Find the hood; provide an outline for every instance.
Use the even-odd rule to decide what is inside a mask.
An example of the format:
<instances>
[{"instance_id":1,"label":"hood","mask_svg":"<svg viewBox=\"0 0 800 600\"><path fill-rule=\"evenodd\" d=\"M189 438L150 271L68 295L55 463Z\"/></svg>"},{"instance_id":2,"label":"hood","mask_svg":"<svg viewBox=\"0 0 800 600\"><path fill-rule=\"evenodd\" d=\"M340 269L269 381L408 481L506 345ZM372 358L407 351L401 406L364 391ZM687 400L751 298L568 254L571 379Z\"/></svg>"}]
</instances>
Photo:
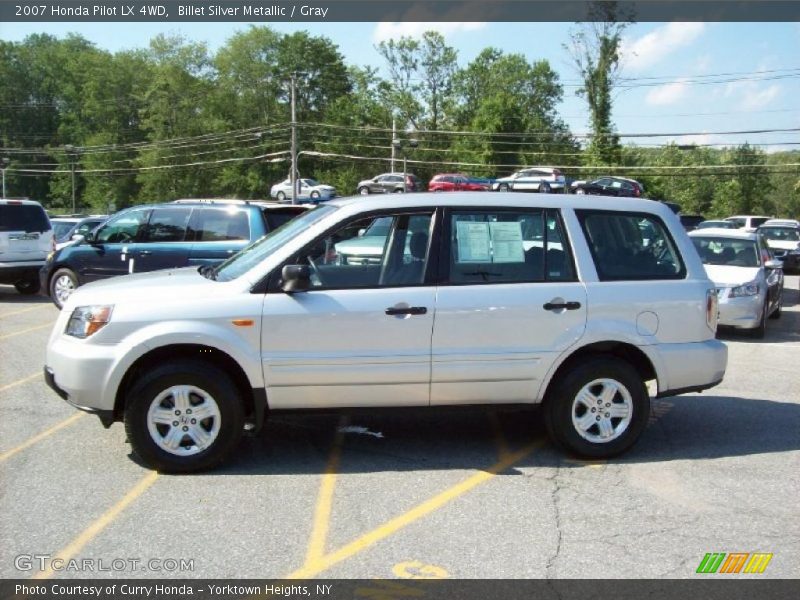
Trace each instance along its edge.
<instances>
[{"instance_id":1,"label":"hood","mask_svg":"<svg viewBox=\"0 0 800 600\"><path fill-rule=\"evenodd\" d=\"M707 274L717 287L735 287L756 280L760 272L760 267L744 267L721 265L704 265Z\"/></svg>"},{"instance_id":2,"label":"hood","mask_svg":"<svg viewBox=\"0 0 800 600\"><path fill-rule=\"evenodd\" d=\"M183 302L189 303L194 300L224 293L229 287L224 283L210 280L201 275L197 267L188 267L184 268L120 276L90 283L80 287L71 295L65 307L70 311L75 306L95 304L115 304L120 302L146 304L156 301Z\"/></svg>"}]
</instances>

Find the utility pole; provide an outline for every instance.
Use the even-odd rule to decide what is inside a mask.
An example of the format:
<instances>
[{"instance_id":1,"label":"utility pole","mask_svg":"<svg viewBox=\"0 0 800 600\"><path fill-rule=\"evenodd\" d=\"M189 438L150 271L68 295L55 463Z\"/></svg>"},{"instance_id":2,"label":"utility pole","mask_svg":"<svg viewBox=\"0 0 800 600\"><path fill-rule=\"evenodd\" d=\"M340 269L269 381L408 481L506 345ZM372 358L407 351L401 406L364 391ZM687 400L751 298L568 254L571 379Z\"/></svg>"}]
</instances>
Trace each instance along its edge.
<instances>
[{"instance_id":1,"label":"utility pole","mask_svg":"<svg viewBox=\"0 0 800 600\"><path fill-rule=\"evenodd\" d=\"M75 175L75 165L74 146L68 144L64 146L70 160L71 182L72 210L72 214L76 214L76 198Z\"/></svg>"},{"instance_id":2,"label":"utility pole","mask_svg":"<svg viewBox=\"0 0 800 600\"><path fill-rule=\"evenodd\" d=\"M291 135L290 158L291 165L290 180L292 191L292 204L297 204L297 157L296 120L296 81L298 74L297 70L291 73Z\"/></svg>"},{"instance_id":3,"label":"utility pole","mask_svg":"<svg viewBox=\"0 0 800 600\"><path fill-rule=\"evenodd\" d=\"M7 167L10 163L10 158L6 157L2 157L2 197L5 198L6 196L6 180L5 176Z\"/></svg>"},{"instance_id":4,"label":"utility pole","mask_svg":"<svg viewBox=\"0 0 800 600\"><path fill-rule=\"evenodd\" d=\"M396 119L394 116L392 119L392 135L391 156L391 168L390 170L393 174L395 171L395 163L396 151L395 140L397 140L396 127Z\"/></svg>"}]
</instances>

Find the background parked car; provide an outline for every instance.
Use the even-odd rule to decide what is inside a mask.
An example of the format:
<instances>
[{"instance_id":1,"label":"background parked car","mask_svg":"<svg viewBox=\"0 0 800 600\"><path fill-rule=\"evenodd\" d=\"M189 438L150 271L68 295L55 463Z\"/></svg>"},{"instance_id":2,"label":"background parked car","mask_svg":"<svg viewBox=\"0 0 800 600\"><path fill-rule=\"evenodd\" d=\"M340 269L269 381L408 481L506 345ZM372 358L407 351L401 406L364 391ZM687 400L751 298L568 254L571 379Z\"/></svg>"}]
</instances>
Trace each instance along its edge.
<instances>
[{"instance_id":1,"label":"background parked car","mask_svg":"<svg viewBox=\"0 0 800 600\"><path fill-rule=\"evenodd\" d=\"M0 283L14 285L18 292L25 294L33 294L39 290L39 282L38 273L48 255L54 248L54 242L52 226L44 209L38 202L27 200L0 199Z\"/></svg>"},{"instance_id":2,"label":"background parked car","mask_svg":"<svg viewBox=\"0 0 800 600\"><path fill-rule=\"evenodd\" d=\"M749 232L755 232L757 228L773 217L766 216L739 215L726 218L725 220L733 223L736 228L743 229Z\"/></svg>"},{"instance_id":3,"label":"background parked car","mask_svg":"<svg viewBox=\"0 0 800 600\"><path fill-rule=\"evenodd\" d=\"M491 188L497 191L521 191L545 193L556 192L563 192L566 188L566 181L564 176L560 170L550 167L529 167L518 171L509 176L496 179Z\"/></svg>"},{"instance_id":4,"label":"background parked car","mask_svg":"<svg viewBox=\"0 0 800 600\"><path fill-rule=\"evenodd\" d=\"M701 215L688 215L681 214L679 217L681 223L686 231L691 231L697 228L700 223L704 221L705 218Z\"/></svg>"},{"instance_id":5,"label":"background parked car","mask_svg":"<svg viewBox=\"0 0 800 600\"><path fill-rule=\"evenodd\" d=\"M640 197L644 196L644 188L642 184L636 180L611 176L606 176L588 182L576 185L575 190L575 194L587 194L613 196Z\"/></svg>"},{"instance_id":6,"label":"background parked car","mask_svg":"<svg viewBox=\"0 0 800 600\"><path fill-rule=\"evenodd\" d=\"M707 220L703 221L697 225L696 229L718 228L723 229L737 229L734 223L730 221L722 220Z\"/></svg>"},{"instance_id":7,"label":"background parked car","mask_svg":"<svg viewBox=\"0 0 800 600\"><path fill-rule=\"evenodd\" d=\"M800 225L797 221L787 220L771 219L758 228L757 232L765 238L769 247L773 252L775 257L782 262L785 272L795 272L800 271Z\"/></svg>"},{"instance_id":8,"label":"background parked car","mask_svg":"<svg viewBox=\"0 0 800 600\"><path fill-rule=\"evenodd\" d=\"M431 180L428 185L428 191L436 192L455 191L487 191L491 189L491 184L486 180L475 179L463 174L437 174Z\"/></svg>"},{"instance_id":9,"label":"background parked car","mask_svg":"<svg viewBox=\"0 0 800 600\"><path fill-rule=\"evenodd\" d=\"M767 318L779 318L781 314L784 279L781 263L775 259L767 247L765 238L759 234L737 230L715 229L694 230L689 234L704 264L708 275L717 288L719 319L720 325L746 329L753 337L762 338L765 332Z\"/></svg>"},{"instance_id":10,"label":"background parked car","mask_svg":"<svg viewBox=\"0 0 800 600\"><path fill-rule=\"evenodd\" d=\"M299 185L297 200L316 202L329 200L337 196L337 191L333 186L322 184L313 179L305 178L298 179ZM276 199L280 202L293 199L292 188L290 178L272 186L270 193L271 197Z\"/></svg>"},{"instance_id":11,"label":"background parked car","mask_svg":"<svg viewBox=\"0 0 800 600\"><path fill-rule=\"evenodd\" d=\"M219 199L215 200L180 200L172 203L134 207L117 213L83 239L56 252L48 259L40 274L42 288L59 308L78 286L89 282L125 274L191 266L213 266L230 257L250 243L282 225L309 207L266 202Z\"/></svg>"},{"instance_id":12,"label":"background parked car","mask_svg":"<svg viewBox=\"0 0 800 600\"><path fill-rule=\"evenodd\" d=\"M416 175L408 173L406 174L405 183L403 173L384 173L358 183L357 188L357 194L364 195L379 193L392 193L415 192L423 191L423 185L420 179Z\"/></svg>"},{"instance_id":13,"label":"background parked car","mask_svg":"<svg viewBox=\"0 0 800 600\"><path fill-rule=\"evenodd\" d=\"M91 231L107 219L109 215L90 215L92 216L70 217L54 217L50 219L53 227L57 251L68 244L72 243L75 236L84 235Z\"/></svg>"}]
</instances>

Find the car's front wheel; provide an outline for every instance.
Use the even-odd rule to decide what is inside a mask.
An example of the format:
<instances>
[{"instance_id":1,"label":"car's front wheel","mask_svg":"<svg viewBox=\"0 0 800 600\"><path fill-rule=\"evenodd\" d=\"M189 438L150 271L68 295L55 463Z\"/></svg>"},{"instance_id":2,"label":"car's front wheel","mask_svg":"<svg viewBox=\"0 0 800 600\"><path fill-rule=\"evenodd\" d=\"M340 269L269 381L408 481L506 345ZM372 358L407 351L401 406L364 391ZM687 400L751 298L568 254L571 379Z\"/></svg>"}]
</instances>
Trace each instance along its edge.
<instances>
[{"instance_id":1,"label":"car's front wheel","mask_svg":"<svg viewBox=\"0 0 800 600\"><path fill-rule=\"evenodd\" d=\"M286 194L282 191L279 191L276 195L277 200L280 202L284 202L286 198Z\"/></svg>"},{"instance_id":2,"label":"car's front wheel","mask_svg":"<svg viewBox=\"0 0 800 600\"><path fill-rule=\"evenodd\" d=\"M370 193L369 187L365 186L361 186L363 187L358 188L358 194L363 195L369 195Z\"/></svg>"},{"instance_id":3,"label":"car's front wheel","mask_svg":"<svg viewBox=\"0 0 800 600\"><path fill-rule=\"evenodd\" d=\"M551 188L548 182L542 182L539 187L539 192L542 193L551 193Z\"/></svg>"},{"instance_id":4,"label":"car's front wheel","mask_svg":"<svg viewBox=\"0 0 800 600\"><path fill-rule=\"evenodd\" d=\"M51 299L60 310L78 286L78 280L76 274L71 270L67 268L62 268L57 270L50 280L49 289Z\"/></svg>"},{"instance_id":5,"label":"car's front wheel","mask_svg":"<svg viewBox=\"0 0 800 600\"><path fill-rule=\"evenodd\" d=\"M764 304L761 311L761 315L760 320L758 324L755 328L748 330L750 336L756 339L761 339L765 337L766 329L766 324L768 308L768 299L765 298Z\"/></svg>"},{"instance_id":6,"label":"car's front wheel","mask_svg":"<svg viewBox=\"0 0 800 600\"><path fill-rule=\"evenodd\" d=\"M577 188L575 192L575 194L581 195L585 195L586 193L585 189L581 188Z\"/></svg>"},{"instance_id":7,"label":"car's front wheel","mask_svg":"<svg viewBox=\"0 0 800 600\"><path fill-rule=\"evenodd\" d=\"M318 200L320 197L320 193L317 191L312 191L310 194L310 198L313 200Z\"/></svg>"},{"instance_id":8,"label":"car's front wheel","mask_svg":"<svg viewBox=\"0 0 800 600\"><path fill-rule=\"evenodd\" d=\"M136 454L149 466L161 472L184 473L209 469L220 463L237 445L242 435L244 423L243 405L236 386L225 372L210 364L199 361L181 360L158 367L140 377L133 385L127 396L124 416L126 433Z\"/></svg>"},{"instance_id":9,"label":"car's front wheel","mask_svg":"<svg viewBox=\"0 0 800 600\"><path fill-rule=\"evenodd\" d=\"M628 362L612 357L595 357L583 361L567 371L548 393L543 408L546 428L551 438L556 444L577 455L593 459L603 459L622 453L634 444L647 425L650 403L644 382L638 373Z\"/></svg>"},{"instance_id":10,"label":"car's front wheel","mask_svg":"<svg viewBox=\"0 0 800 600\"><path fill-rule=\"evenodd\" d=\"M40 283L38 279L28 279L19 281L14 284L15 289L21 294L26 295L30 295L35 294L39 291L40 287Z\"/></svg>"}]
</instances>

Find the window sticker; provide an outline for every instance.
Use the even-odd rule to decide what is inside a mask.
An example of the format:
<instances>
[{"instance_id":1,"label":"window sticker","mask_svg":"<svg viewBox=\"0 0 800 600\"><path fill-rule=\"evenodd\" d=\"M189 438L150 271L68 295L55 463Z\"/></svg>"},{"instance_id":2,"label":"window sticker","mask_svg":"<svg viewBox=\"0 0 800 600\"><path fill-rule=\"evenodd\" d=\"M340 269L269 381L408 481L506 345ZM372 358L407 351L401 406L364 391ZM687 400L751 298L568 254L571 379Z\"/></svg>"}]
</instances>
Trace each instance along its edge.
<instances>
[{"instance_id":1,"label":"window sticker","mask_svg":"<svg viewBox=\"0 0 800 600\"><path fill-rule=\"evenodd\" d=\"M459 221L457 224L458 248L458 262L491 262L490 247L490 236L489 223L483 222L469 222Z\"/></svg>"},{"instance_id":2,"label":"window sticker","mask_svg":"<svg viewBox=\"0 0 800 600\"><path fill-rule=\"evenodd\" d=\"M525 262L524 251L522 237L522 227L519 221L512 222L492 222L489 224L493 251L493 263L521 263Z\"/></svg>"}]
</instances>

